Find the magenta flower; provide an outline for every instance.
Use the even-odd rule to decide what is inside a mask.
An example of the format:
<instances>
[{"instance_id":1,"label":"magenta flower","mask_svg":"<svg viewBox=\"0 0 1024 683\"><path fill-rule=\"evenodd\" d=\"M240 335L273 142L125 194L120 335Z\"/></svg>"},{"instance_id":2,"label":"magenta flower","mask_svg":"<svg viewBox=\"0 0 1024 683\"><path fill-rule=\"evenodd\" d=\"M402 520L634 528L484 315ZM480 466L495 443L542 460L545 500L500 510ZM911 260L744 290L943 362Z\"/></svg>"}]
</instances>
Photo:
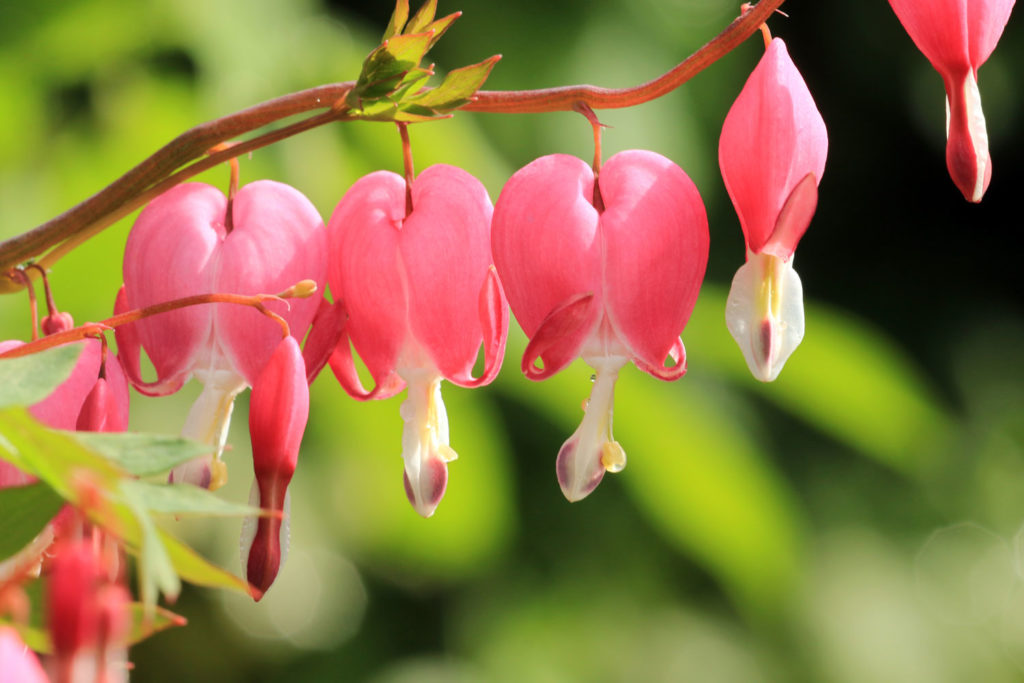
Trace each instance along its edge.
<instances>
[{"instance_id":1,"label":"magenta flower","mask_svg":"<svg viewBox=\"0 0 1024 683\"><path fill-rule=\"evenodd\" d=\"M287 489L295 470L303 433L307 422L309 407L309 394L305 366L298 344L293 337L289 336L282 340L254 384L251 397L249 420L255 478L250 503L282 515L246 520L242 534L242 551L246 577L252 586L255 599L260 600L275 579L287 553L289 496Z\"/></svg>"},{"instance_id":2,"label":"magenta flower","mask_svg":"<svg viewBox=\"0 0 1024 683\"><path fill-rule=\"evenodd\" d=\"M562 491L571 502L582 499L596 487L606 471L618 472L625 466L625 453L612 434L613 391L618 372L628 361L661 380L679 379L686 371L685 349L679 336L691 314L704 275L709 245L706 213L698 191L687 175L669 159L649 151L626 151L609 158L596 179L587 163L568 155L543 156L521 169L508 180L495 206L492 239L494 259L512 310L530 341L522 361L522 372L535 381L551 376L580 356L595 370L594 384L582 423L560 450L555 468ZM595 201L595 184L600 188L600 203ZM665 368L667 357L675 364Z\"/></svg>"},{"instance_id":3,"label":"magenta flower","mask_svg":"<svg viewBox=\"0 0 1024 683\"><path fill-rule=\"evenodd\" d=\"M988 147L988 139L977 80L977 72L993 51L1005 27L1015 0L890 0L891 6L916 45L942 77L946 93L947 121L947 167L954 182L968 201L979 202L987 189L992 173Z\"/></svg>"},{"instance_id":4,"label":"magenta flower","mask_svg":"<svg viewBox=\"0 0 1024 683\"><path fill-rule=\"evenodd\" d=\"M753 375L761 381L773 381L802 339L804 331L802 284L792 265L794 252L812 217L817 203L817 187L824 169L828 143L824 122L803 80L789 56L783 40L774 38L727 114L720 139L719 158L723 179L740 219L746 243L746 262L734 276L727 303L726 324L739 346Z\"/></svg>"},{"instance_id":5,"label":"magenta flower","mask_svg":"<svg viewBox=\"0 0 1024 683\"><path fill-rule=\"evenodd\" d=\"M490 256L491 202L483 185L464 170L440 164L423 171L411 185L412 211L406 216L406 181L399 175L385 171L375 172L357 181L338 204L328 224L330 251L329 282L335 301L343 305L350 319L329 362L343 388L356 399L388 398L408 385L408 396L402 405L404 477L407 496L418 513L429 518L443 495L447 484L447 463L457 456L449 444L448 420L439 387L443 378L466 388L490 383L500 370L507 335L508 311ZM350 341L376 382L372 391L364 389L355 371ZM482 343L484 350L484 368L480 377L471 376Z\"/></svg>"},{"instance_id":6,"label":"magenta flower","mask_svg":"<svg viewBox=\"0 0 1024 683\"><path fill-rule=\"evenodd\" d=\"M248 294L280 292L304 279L315 280L322 291L326 273L326 236L320 216L310 202L294 188L272 181L257 181L241 188L231 203L231 222L227 217L228 200L217 188L197 182L178 185L151 202L138 218L127 240L124 262L124 287L118 298L118 312L192 295L219 292ZM171 479L215 488L223 483L227 472L220 460L235 395L254 382L278 345L281 328L273 321L248 307L221 304L213 306L194 306L157 315L118 328L117 337L122 359L134 385L145 394L162 395L176 391L193 374L203 385L203 391L191 409L182 435L211 445L213 454L176 468ZM323 296L318 294L308 298L266 304L286 320L295 339L303 339ZM139 345L145 348L157 372L157 381L148 384L139 377Z\"/></svg>"}]
</instances>

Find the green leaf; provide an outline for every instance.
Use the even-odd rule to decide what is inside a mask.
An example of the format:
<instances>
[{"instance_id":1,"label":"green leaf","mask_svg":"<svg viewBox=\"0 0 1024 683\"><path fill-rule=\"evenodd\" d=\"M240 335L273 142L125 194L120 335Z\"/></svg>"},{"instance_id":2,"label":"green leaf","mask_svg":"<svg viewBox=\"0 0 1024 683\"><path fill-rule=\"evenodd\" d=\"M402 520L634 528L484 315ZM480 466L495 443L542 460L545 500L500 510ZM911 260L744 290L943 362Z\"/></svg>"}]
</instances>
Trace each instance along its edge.
<instances>
[{"instance_id":1,"label":"green leaf","mask_svg":"<svg viewBox=\"0 0 1024 683\"><path fill-rule=\"evenodd\" d=\"M82 472L88 475L90 485L101 490L115 491L118 482L126 473L102 457L88 450L67 433L49 430L32 418L23 407L11 407L0 410L0 457L10 462L21 469L45 481L58 495L71 502L78 501Z\"/></svg>"},{"instance_id":2,"label":"green leaf","mask_svg":"<svg viewBox=\"0 0 1024 683\"><path fill-rule=\"evenodd\" d=\"M115 463L129 473L138 476L148 476L163 473L180 464L199 456L209 454L210 446L178 437L164 435L124 432L126 433L69 432L69 436L90 450L100 454Z\"/></svg>"},{"instance_id":3,"label":"green leaf","mask_svg":"<svg viewBox=\"0 0 1024 683\"><path fill-rule=\"evenodd\" d=\"M407 20L409 12L409 7L408 0L397 0L395 9L385 30L382 40L383 42L402 32Z\"/></svg>"},{"instance_id":4,"label":"green leaf","mask_svg":"<svg viewBox=\"0 0 1024 683\"><path fill-rule=\"evenodd\" d=\"M417 96L411 97L407 101L419 106L439 111L446 111L454 109L469 101L472 97L483 85L494 66L500 59L500 55L496 55L479 63L456 69L448 73L440 86Z\"/></svg>"},{"instance_id":5,"label":"green leaf","mask_svg":"<svg viewBox=\"0 0 1024 683\"><path fill-rule=\"evenodd\" d=\"M431 49L440 39L457 19L461 16L461 12L456 12L434 21L426 26L423 30L432 33L427 50Z\"/></svg>"},{"instance_id":6,"label":"green leaf","mask_svg":"<svg viewBox=\"0 0 1024 683\"><path fill-rule=\"evenodd\" d=\"M212 564L200 556L192 549L166 532L161 530L158 534L165 548L174 568L182 579L196 585L218 588L224 588L248 594L249 587L246 581Z\"/></svg>"},{"instance_id":7,"label":"green leaf","mask_svg":"<svg viewBox=\"0 0 1024 683\"><path fill-rule=\"evenodd\" d=\"M127 480L121 484L122 490L131 489L130 495L141 502L148 511L159 514L166 514L178 516L254 516L272 514L257 507L225 501L210 491L188 484L157 484L133 480Z\"/></svg>"},{"instance_id":8,"label":"green leaf","mask_svg":"<svg viewBox=\"0 0 1024 683\"><path fill-rule=\"evenodd\" d=\"M157 607L147 616L144 604L137 602L132 602L129 607L132 621L127 640L127 645L134 645L158 633L173 627L185 626L188 622L184 617L161 607ZM0 626L9 626L14 628L28 648L40 654L52 654L52 642L49 632L43 627L25 624L20 624L0 617Z\"/></svg>"},{"instance_id":9,"label":"green leaf","mask_svg":"<svg viewBox=\"0 0 1024 683\"><path fill-rule=\"evenodd\" d=\"M43 400L59 385L69 377L83 349L83 344L75 343L60 346L37 353L13 358L0 359L0 408L16 405L28 406Z\"/></svg>"},{"instance_id":10,"label":"green leaf","mask_svg":"<svg viewBox=\"0 0 1024 683\"><path fill-rule=\"evenodd\" d=\"M409 71L403 78L398 87L390 96L391 100L396 101L400 101L410 93L416 94L434 74L434 71L420 67Z\"/></svg>"},{"instance_id":11,"label":"green leaf","mask_svg":"<svg viewBox=\"0 0 1024 683\"><path fill-rule=\"evenodd\" d=\"M45 484L37 483L29 485L0 489L0 560L10 557L30 543L43 529L64 504L64 500Z\"/></svg>"},{"instance_id":12,"label":"green leaf","mask_svg":"<svg viewBox=\"0 0 1024 683\"><path fill-rule=\"evenodd\" d=\"M405 27L404 32L409 33L418 33L424 31L429 24L434 20L437 6L437 0L426 0Z\"/></svg>"},{"instance_id":13,"label":"green leaf","mask_svg":"<svg viewBox=\"0 0 1024 683\"><path fill-rule=\"evenodd\" d=\"M450 117L450 114L439 114L430 109L418 108L414 105L405 110L396 111L391 120L407 122L422 122L436 120Z\"/></svg>"}]
</instances>

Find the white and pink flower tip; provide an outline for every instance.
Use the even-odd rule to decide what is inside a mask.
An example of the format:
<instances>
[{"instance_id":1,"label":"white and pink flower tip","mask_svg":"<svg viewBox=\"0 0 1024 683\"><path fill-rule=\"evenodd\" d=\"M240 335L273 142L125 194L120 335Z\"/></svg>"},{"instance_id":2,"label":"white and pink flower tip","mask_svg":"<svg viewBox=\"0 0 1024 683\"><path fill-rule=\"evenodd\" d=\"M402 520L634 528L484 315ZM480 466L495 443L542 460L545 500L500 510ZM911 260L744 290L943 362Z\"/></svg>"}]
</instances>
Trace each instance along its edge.
<instances>
[{"instance_id":1,"label":"white and pink flower tip","mask_svg":"<svg viewBox=\"0 0 1024 683\"><path fill-rule=\"evenodd\" d=\"M947 167L954 182L968 201L980 202L990 182L992 171L988 145L988 136L977 82L978 70L991 55L1006 25L1015 0L889 0L893 10L916 45L942 77L946 93L947 123Z\"/></svg>"},{"instance_id":2,"label":"white and pink flower tip","mask_svg":"<svg viewBox=\"0 0 1024 683\"><path fill-rule=\"evenodd\" d=\"M746 262L734 276L726 307L726 325L739 346L754 377L764 382L773 381L804 336L803 287L793 267L794 252L817 207L817 187L823 174L828 144L824 122L804 81L792 61L781 38L772 40L726 117L720 139L719 160L725 186L737 212L745 238Z\"/></svg>"}]
</instances>

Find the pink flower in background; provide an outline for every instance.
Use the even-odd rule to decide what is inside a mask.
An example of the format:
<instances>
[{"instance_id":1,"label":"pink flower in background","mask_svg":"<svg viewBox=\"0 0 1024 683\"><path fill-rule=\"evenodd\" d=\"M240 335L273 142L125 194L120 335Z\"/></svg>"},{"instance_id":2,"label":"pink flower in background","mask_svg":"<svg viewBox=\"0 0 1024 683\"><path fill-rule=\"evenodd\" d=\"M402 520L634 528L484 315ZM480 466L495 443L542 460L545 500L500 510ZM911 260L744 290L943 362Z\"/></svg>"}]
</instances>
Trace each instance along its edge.
<instances>
[{"instance_id":1,"label":"pink flower in background","mask_svg":"<svg viewBox=\"0 0 1024 683\"><path fill-rule=\"evenodd\" d=\"M129 593L118 579L116 570L112 563L104 560L98 546L91 539L61 541L55 546L48 583L47 600L48 624L53 646L52 672L54 683L114 683L128 680L127 643L131 622Z\"/></svg>"},{"instance_id":2,"label":"pink flower in background","mask_svg":"<svg viewBox=\"0 0 1024 683\"><path fill-rule=\"evenodd\" d=\"M508 180L495 206L492 234L494 259L513 312L530 341L522 361L523 372L535 381L549 377L580 357L596 371L594 384L582 423L559 452L556 468L562 491L570 501L580 500L596 487L606 471L620 471L625 464L625 454L612 435L613 390L619 370L629 362L661 380L679 379L686 370L685 350L679 336L691 314L704 275L709 245L706 213L698 191L687 175L669 159L649 151L626 151L609 158L596 178L587 163L568 155L543 156L521 169ZM599 185L601 202L595 206L595 184ZM663 365L668 357L675 362L670 368Z\"/></svg>"},{"instance_id":3,"label":"pink flower in background","mask_svg":"<svg viewBox=\"0 0 1024 683\"><path fill-rule=\"evenodd\" d=\"M345 390L356 399L388 398L408 385L408 395L401 408L404 424L402 447L406 493L418 514L431 516L447 488L447 463L457 456L450 446L447 417L440 391L442 378L467 388L488 384L500 369L507 334L508 310L490 256L491 202L483 185L464 170L438 164L423 171L411 185L413 211L406 216L406 181L399 175L385 171L375 172L357 181L338 204L328 224L331 253L329 279L334 300L345 308L349 319L329 363ZM377 385L370 391L364 389L356 373L350 343L363 361ZM482 344L484 351L484 367L480 378L471 374Z\"/></svg>"},{"instance_id":4,"label":"pink flower in background","mask_svg":"<svg viewBox=\"0 0 1024 683\"><path fill-rule=\"evenodd\" d=\"M257 181L241 188L231 202L233 229L227 230L228 199L217 188L196 182L178 185L150 203L139 216L129 236L124 257L124 287L118 298L118 312L192 295L219 292L248 294L280 292L304 279L314 280L322 292L326 271L326 236L321 218L310 202L297 190L275 181ZM221 304L191 307L159 314L116 329L122 360L134 385L145 394L162 395L176 391L193 374L203 385L203 391L193 406L181 434L211 446L212 454L174 469L171 479L216 488L224 482L227 472L220 460L235 395L254 382L280 342L281 327L250 307ZM287 321L296 340L304 338L323 297L319 292L312 297L265 304ZM151 384L141 380L138 353L141 344L156 368L157 380Z\"/></svg>"},{"instance_id":5,"label":"pink flower in background","mask_svg":"<svg viewBox=\"0 0 1024 683\"><path fill-rule=\"evenodd\" d=\"M795 249L809 224L817 205L817 187L823 173L828 144L824 123L806 85L789 56L783 41L773 39L725 118L720 140L719 159L723 180L737 212L745 238L746 262L734 276L727 303L726 322L753 375L761 381L773 381L804 336L802 284L792 266Z\"/></svg>"},{"instance_id":6,"label":"pink flower in background","mask_svg":"<svg viewBox=\"0 0 1024 683\"><path fill-rule=\"evenodd\" d=\"M128 382L120 365L111 353L103 364L104 376L100 377L102 346L99 340L90 338L76 343L84 347L69 378L62 383L48 396L28 409L31 415L45 425L55 429L93 431L124 431L128 426L129 397ZM0 488L31 483L35 480L4 461L0 461ZM0 341L0 353L23 344L20 340Z\"/></svg>"},{"instance_id":7,"label":"pink flower in background","mask_svg":"<svg viewBox=\"0 0 1024 683\"><path fill-rule=\"evenodd\" d=\"M250 504L279 513L282 517L261 517L246 520L242 534L242 552L246 578L254 588L254 596L258 601L274 581L287 553L289 527L287 518L289 498L287 489L295 470L302 438L309 412L309 393L304 362L297 342L290 336L282 340L254 384L251 397L249 419L255 479Z\"/></svg>"},{"instance_id":8,"label":"pink flower in background","mask_svg":"<svg viewBox=\"0 0 1024 683\"><path fill-rule=\"evenodd\" d=\"M986 126L977 82L978 70L991 54L1005 27L1015 0L889 0L892 8L916 45L942 76L946 93L947 115L947 167L954 182L968 201L979 202L987 189L992 173Z\"/></svg>"},{"instance_id":9,"label":"pink flower in background","mask_svg":"<svg viewBox=\"0 0 1024 683\"><path fill-rule=\"evenodd\" d=\"M28 649L14 628L4 625L0 625L0 683L50 683L34 652Z\"/></svg>"}]
</instances>

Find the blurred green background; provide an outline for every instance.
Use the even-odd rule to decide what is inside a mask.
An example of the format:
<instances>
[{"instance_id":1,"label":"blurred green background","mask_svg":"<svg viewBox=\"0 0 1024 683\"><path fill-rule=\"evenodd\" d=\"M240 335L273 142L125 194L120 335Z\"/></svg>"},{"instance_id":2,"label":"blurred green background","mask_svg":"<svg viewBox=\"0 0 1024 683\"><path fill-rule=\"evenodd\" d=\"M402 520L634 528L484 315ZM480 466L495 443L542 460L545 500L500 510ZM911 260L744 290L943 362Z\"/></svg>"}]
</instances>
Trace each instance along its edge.
<instances>
[{"instance_id":1,"label":"blurred green background","mask_svg":"<svg viewBox=\"0 0 1024 683\"><path fill-rule=\"evenodd\" d=\"M744 257L741 233L717 169L717 137L726 112L763 49L756 37L674 93L640 108L601 112L606 154L642 146L670 156L693 177L707 204L713 242L707 281L684 337L691 370L679 383L663 384L631 368L621 374L615 434L631 458L628 467L579 504L566 504L554 479L554 456L576 424L590 382L582 363L539 385L517 371L525 340L516 329L498 382L478 391L444 387L455 451L448 493L434 518L421 520L406 502L401 485L399 398L361 405L346 397L328 371L314 384L312 415L293 489L291 554L265 601L187 588L176 607L191 623L132 649L133 681L372 681L376 683L511 681L1012 681L1024 679L1024 593L1019 572L1024 542L1024 282L1020 274L1021 92L1015 67L1024 64L1024 25L1018 12L980 78L994 162L993 182L981 206L967 205L945 173L941 82L885 4L789 1L771 23L806 78L830 130L830 151L817 214L795 262L807 294L807 335L776 383L765 387L752 380L722 321L727 284ZM330 0L43 0L0 3L0 239L16 235L81 201L188 127L287 92L355 76L390 15L391 3ZM431 55L441 71L503 53L487 87L507 90L588 82L617 88L655 77L715 35L738 11L734 0L443 2L440 11L465 13ZM548 152L592 155L590 127L578 115L463 115L411 129L418 169L439 161L460 165L481 178L494 199L513 170ZM349 123L309 132L242 159L242 182L272 177L302 189L326 218L351 182L377 168L401 169L398 136L389 124ZM51 275L58 302L81 322L109 316L117 290L127 219L62 260ZM238 572L238 521L173 525L208 556ZM197 390L192 384L174 398L134 400L133 429L176 433ZM251 475L244 397L232 425L228 497L244 500ZM0 297L0 338L28 338L28 309L24 294ZM226 188L223 167L201 178Z\"/></svg>"}]
</instances>

